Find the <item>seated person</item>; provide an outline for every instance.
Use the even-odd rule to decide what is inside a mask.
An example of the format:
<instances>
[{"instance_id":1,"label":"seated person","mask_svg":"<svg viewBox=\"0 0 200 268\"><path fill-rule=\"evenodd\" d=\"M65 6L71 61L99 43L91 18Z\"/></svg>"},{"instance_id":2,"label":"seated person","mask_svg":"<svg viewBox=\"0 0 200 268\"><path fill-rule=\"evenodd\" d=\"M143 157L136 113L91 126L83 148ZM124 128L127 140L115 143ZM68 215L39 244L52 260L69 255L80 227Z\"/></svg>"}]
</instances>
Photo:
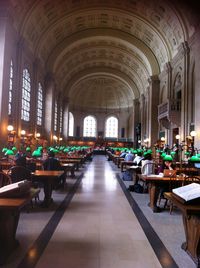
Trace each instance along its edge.
<instances>
[{"instance_id":1,"label":"seated person","mask_svg":"<svg viewBox=\"0 0 200 268\"><path fill-rule=\"evenodd\" d=\"M15 160L14 158L15 162L16 167L17 166L21 166L26 167L26 163L27 165L26 160L26 156L25 155L21 153L17 153L15 156Z\"/></svg>"},{"instance_id":2,"label":"seated person","mask_svg":"<svg viewBox=\"0 0 200 268\"><path fill-rule=\"evenodd\" d=\"M124 160L128 162L132 162L134 158L134 156L131 152L130 150L126 155L124 159Z\"/></svg>"},{"instance_id":3,"label":"seated person","mask_svg":"<svg viewBox=\"0 0 200 268\"><path fill-rule=\"evenodd\" d=\"M43 166L44 170L52 170L50 171L59 170L63 170L62 165L61 167L60 161L56 158L55 157L55 153L53 151L49 151L48 154L48 158L43 162ZM57 185L61 185L64 186L65 180L65 174L63 174L59 179L57 182Z\"/></svg>"},{"instance_id":4,"label":"seated person","mask_svg":"<svg viewBox=\"0 0 200 268\"><path fill-rule=\"evenodd\" d=\"M164 157L162 165L158 168L158 174L161 173L165 172L164 171L164 169L167 169L174 170L174 167L172 163L172 160L168 160L170 159Z\"/></svg>"},{"instance_id":5,"label":"seated person","mask_svg":"<svg viewBox=\"0 0 200 268\"><path fill-rule=\"evenodd\" d=\"M127 153L125 149L120 155L120 158L125 158L125 157Z\"/></svg>"},{"instance_id":6,"label":"seated person","mask_svg":"<svg viewBox=\"0 0 200 268\"><path fill-rule=\"evenodd\" d=\"M168 192L171 191L170 186L171 185L163 182L160 182L159 185L158 190L156 194L156 200L160 199L164 197L164 192ZM158 168L158 174L163 173L164 171L164 169L168 169L173 170L175 169L173 164L172 163L172 159L168 159L170 158L167 156L165 156L163 160L163 161L162 165Z\"/></svg>"},{"instance_id":7,"label":"seated person","mask_svg":"<svg viewBox=\"0 0 200 268\"><path fill-rule=\"evenodd\" d=\"M141 166L141 162L143 159L142 152L138 152L136 156L133 161L133 164L139 166Z\"/></svg>"},{"instance_id":8,"label":"seated person","mask_svg":"<svg viewBox=\"0 0 200 268\"><path fill-rule=\"evenodd\" d=\"M29 170L26 166L26 157L24 155L18 154L17 154L15 158L15 165L10 168L9 173L11 177L13 183L23 180L31 180L31 170Z\"/></svg>"}]
</instances>

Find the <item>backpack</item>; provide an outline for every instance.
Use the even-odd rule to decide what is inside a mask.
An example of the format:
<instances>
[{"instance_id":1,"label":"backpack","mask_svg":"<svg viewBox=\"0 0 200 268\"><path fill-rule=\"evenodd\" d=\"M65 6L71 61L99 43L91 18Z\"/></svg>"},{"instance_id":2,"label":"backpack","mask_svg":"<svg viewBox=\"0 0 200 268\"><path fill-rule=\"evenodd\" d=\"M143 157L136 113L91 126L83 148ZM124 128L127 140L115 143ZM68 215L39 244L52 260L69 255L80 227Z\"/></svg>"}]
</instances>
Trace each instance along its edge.
<instances>
[{"instance_id":1,"label":"backpack","mask_svg":"<svg viewBox=\"0 0 200 268\"><path fill-rule=\"evenodd\" d=\"M130 189L128 190L134 192L139 193L143 193L144 191L144 190L143 186L138 183L137 183L133 185L130 185L128 189Z\"/></svg>"},{"instance_id":2,"label":"backpack","mask_svg":"<svg viewBox=\"0 0 200 268\"><path fill-rule=\"evenodd\" d=\"M130 170L126 170L123 174L122 179L125 181L132 181L132 174Z\"/></svg>"}]
</instances>

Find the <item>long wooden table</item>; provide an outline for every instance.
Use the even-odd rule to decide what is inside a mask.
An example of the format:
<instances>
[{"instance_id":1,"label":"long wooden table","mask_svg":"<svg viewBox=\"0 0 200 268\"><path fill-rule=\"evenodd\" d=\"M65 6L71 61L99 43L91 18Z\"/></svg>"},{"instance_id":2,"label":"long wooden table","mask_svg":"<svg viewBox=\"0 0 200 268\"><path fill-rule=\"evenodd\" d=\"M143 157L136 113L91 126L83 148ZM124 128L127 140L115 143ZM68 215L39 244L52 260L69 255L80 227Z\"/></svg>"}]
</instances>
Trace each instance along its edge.
<instances>
[{"instance_id":1,"label":"long wooden table","mask_svg":"<svg viewBox=\"0 0 200 268\"><path fill-rule=\"evenodd\" d=\"M36 171L32 173L32 179L34 180L38 180L42 182L43 183L44 191L44 199L42 205L46 207L48 207L51 203L53 201L52 197L52 193L53 187L55 183L55 180L59 178L60 176L64 174L64 171L56 171L40 170L36 170Z\"/></svg>"},{"instance_id":2,"label":"long wooden table","mask_svg":"<svg viewBox=\"0 0 200 268\"><path fill-rule=\"evenodd\" d=\"M171 178L173 177L162 177L158 175L148 175L138 174L139 178L149 184L148 185L148 186L150 198L150 206L154 213L155 212L159 212L160 210L161 209L157 206L157 202L159 193L159 189L160 185L164 183L168 184L173 182L174 183L181 183L186 179L183 177L177 177Z\"/></svg>"},{"instance_id":3,"label":"long wooden table","mask_svg":"<svg viewBox=\"0 0 200 268\"><path fill-rule=\"evenodd\" d=\"M71 176L71 177L75 177L75 164L71 163L61 163L61 165L67 175L68 170L69 172L70 170Z\"/></svg>"},{"instance_id":4,"label":"long wooden table","mask_svg":"<svg viewBox=\"0 0 200 268\"><path fill-rule=\"evenodd\" d=\"M12 252L19 244L19 243L16 238L16 232L20 215L20 212L22 208L26 205L38 194L39 190L37 189L31 189L29 193L24 196L20 198L0 198L0 265L5 263L8 257Z\"/></svg>"},{"instance_id":5,"label":"long wooden table","mask_svg":"<svg viewBox=\"0 0 200 268\"><path fill-rule=\"evenodd\" d=\"M173 193L164 193L164 196L168 199L181 210L183 219L183 223L184 227L186 240L182 245L181 247L187 252L197 265L197 267L200 267L200 206L199 202L195 204L195 203L191 204L187 203L183 203L179 201Z\"/></svg>"},{"instance_id":6,"label":"long wooden table","mask_svg":"<svg viewBox=\"0 0 200 268\"><path fill-rule=\"evenodd\" d=\"M77 172L79 169L79 165L81 164L81 160L80 159L68 158L67 159L63 159L60 161L62 165L63 162L63 164L67 163L70 164L70 163L75 165L76 167Z\"/></svg>"}]
</instances>

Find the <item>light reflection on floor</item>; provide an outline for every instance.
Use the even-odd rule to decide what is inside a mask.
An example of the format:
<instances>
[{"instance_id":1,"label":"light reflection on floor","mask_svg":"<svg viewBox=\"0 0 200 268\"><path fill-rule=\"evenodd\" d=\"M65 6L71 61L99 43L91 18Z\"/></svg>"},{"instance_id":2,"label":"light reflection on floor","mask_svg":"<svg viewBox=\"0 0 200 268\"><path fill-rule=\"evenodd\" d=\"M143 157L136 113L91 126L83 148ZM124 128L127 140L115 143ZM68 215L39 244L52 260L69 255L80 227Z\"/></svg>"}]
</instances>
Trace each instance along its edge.
<instances>
[{"instance_id":1,"label":"light reflection on floor","mask_svg":"<svg viewBox=\"0 0 200 268\"><path fill-rule=\"evenodd\" d=\"M117 181L109 164L105 161L96 161L94 160L96 163L95 167L94 165L89 166L86 172L82 181L82 189L85 190L92 190L94 187L94 183L97 184L98 184L98 180L104 180L104 185L101 184L103 188L109 191L115 191L117 187Z\"/></svg>"}]
</instances>

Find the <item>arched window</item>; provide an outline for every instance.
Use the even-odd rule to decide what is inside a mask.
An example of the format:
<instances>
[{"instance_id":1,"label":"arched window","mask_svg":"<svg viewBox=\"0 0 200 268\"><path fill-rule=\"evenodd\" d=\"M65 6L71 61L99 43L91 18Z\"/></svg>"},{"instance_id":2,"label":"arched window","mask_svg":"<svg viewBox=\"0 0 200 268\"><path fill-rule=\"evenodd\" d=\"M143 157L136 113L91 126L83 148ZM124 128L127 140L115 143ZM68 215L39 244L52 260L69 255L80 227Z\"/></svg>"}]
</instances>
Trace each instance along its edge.
<instances>
[{"instance_id":1,"label":"arched window","mask_svg":"<svg viewBox=\"0 0 200 268\"><path fill-rule=\"evenodd\" d=\"M54 131L57 131L57 127L58 113L58 107L57 102L55 99L55 104L54 117Z\"/></svg>"},{"instance_id":2,"label":"arched window","mask_svg":"<svg viewBox=\"0 0 200 268\"><path fill-rule=\"evenodd\" d=\"M31 89L31 83L29 71L26 69L24 69L23 72L22 90L22 102L21 115L21 119L25 121L29 121L30 119L30 107Z\"/></svg>"},{"instance_id":3,"label":"arched window","mask_svg":"<svg viewBox=\"0 0 200 268\"><path fill-rule=\"evenodd\" d=\"M39 82L38 86L38 90L37 101L37 125L41 126L42 124L42 120L43 104L43 90L41 85Z\"/></svg>"},{"instance_id":4,"label":"arched window","mask_svg":"<svg viewBox=\"0 0 200 268\"><path fill-rule=\"evenodd\" d=\"M116 117L112 116L108 118L107 118L105 126L105 137L109 137L116 138L118 137L118 119Z\"/></svg>"},{"instance_id":5,"label":"arched window","mask_svg":"<svg viewBox=\"0 0 200 268\"><path fill-rule=\"evenodd\" d=\"M84 118L83 131L83 136L86 137L96 137L96 119L92 116L88 116Z\"/></svg>"},{"instance_id":6,"label":"arched window","mask_svg":"<svg viewBox=\"0 0 200 268\"><path fill-rule=\"evenodd\" d=\"M8 107L8 115L11 115L12 111L12 100L13 84L13 63L11 59L10 70L9 85L9 92Z\"/></svg>"},{"instance_id":7,"label":"arched window","mask_svg":"<svg viewBox=\"0 0 200 268\"><path fill-rule=\"evenodd\" d=\"M63 129L63 109L61 105L60 107L60 121L59 128L59 132L62 133Z\"/></svg>"},{"instance_id":8,"label":"arched window","mask_svg":"<svg viewBox=\"0 0 200 268\"><path fill-rule=\"evenodd\" d=\"M72 113L70 111L69 113L69 126L68 135L70 136L74 136L74 117Z\"/></svg>"}]
</instances>

